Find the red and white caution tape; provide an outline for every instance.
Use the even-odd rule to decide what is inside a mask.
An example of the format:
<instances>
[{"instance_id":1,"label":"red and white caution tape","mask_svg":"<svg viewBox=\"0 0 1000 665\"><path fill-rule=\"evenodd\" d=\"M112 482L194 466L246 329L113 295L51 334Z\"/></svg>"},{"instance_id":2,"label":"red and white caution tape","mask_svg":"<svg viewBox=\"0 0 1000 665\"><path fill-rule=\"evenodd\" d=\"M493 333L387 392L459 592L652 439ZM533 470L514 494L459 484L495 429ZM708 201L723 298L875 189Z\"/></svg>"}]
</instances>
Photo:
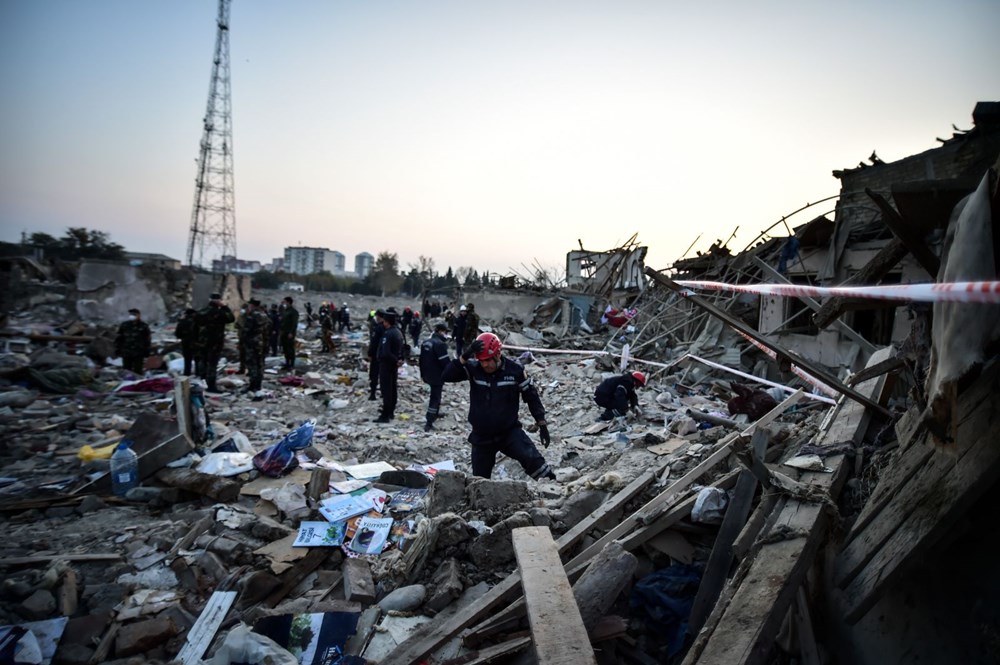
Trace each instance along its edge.
<instances>
[{"instance_id":1,"label":"red and white caution tape","mask_svg":"<svg viewBox=\"0 0 1000 665\"><path fill-rule=\"evenodd\" d=\"M777 388L790 394L796 393L797 389L764 379L700 357L692 354L685 354L680 360L688 358L717 369L723 371L739 376L751 381ZM835 400L821 395L811 394L805 393L804 397L818 401L831 404L836 404Z\"/></svg>"},{"instance_id":2,"label":"red and white caution tape","mask_svg":"<svg viewBox=\"0 0 1000 665\"><path fill-rule=\"evenodd\" d=\"M790 369L792 372L808 383L814 386L824 393L833 397L838 397L839 393L827 384L807 372L792 362ZM776 352L762 344L757 340L747 335L741 331L737 330L738 333L766 354L773 360L777 361L777 356Z\"/></svg>"},{"instance_id":3,"label":"red and white caution tape","mask_svg":"<svg viewBox=\"0 0 1000 665\"><path fill-rule=\"evenodd\" d=\"M907 284L876 286L846 286L820 287L785 284L732 284L720 282L693 280L678 280L677 284L689 289L724 291L780 296L806 296L815 298L840 297L927 302L954 302L1000 304L1000 281L962 282L926 284Z\"/></svg>"}]
</instances>

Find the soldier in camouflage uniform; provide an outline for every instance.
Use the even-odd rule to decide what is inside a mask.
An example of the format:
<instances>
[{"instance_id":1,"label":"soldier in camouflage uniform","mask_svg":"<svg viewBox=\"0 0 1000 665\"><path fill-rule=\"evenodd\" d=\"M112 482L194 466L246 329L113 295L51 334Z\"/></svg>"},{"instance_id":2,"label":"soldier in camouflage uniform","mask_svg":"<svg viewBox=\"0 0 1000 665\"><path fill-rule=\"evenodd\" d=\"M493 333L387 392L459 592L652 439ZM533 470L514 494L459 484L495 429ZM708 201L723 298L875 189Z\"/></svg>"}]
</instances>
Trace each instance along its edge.
<instances>
[{"instance_id":1,"label":"soldier in camouflage uniform","mask_svg":"<svg viewBox=\"0 0 1000 665\"><path fill-rule=\"evenodd\" d=\"M213 293L207 306L199 311L196 318L199 332L198 345L197 374L206 381L208 391L217 392L216 383L217 367L224 345L226 325L235 321L235 317L231 309L223 303L219 293Z\"/></svg>"},{"instance_id":2,"label":"soldier in camouflage uniform","mask_svg":"<svg viewBox=\"0 0 1000 665\"><path fill-rule=\"evenodd\" d=\"M184 361L184 376L190 376L192 371L192 366L195 359L198 334L196 320L196 311L192 308L187 308L178 322L175 329L175 335L181 342L181 349Z\"/></svg>"},{"instance_id":3,"label":"soldier in camouflage uniform","mask_svg":"<svg viewBox=\"0 0 1000 665\"><path fill-rule=\"evenodd\" d=\"M249 383L248 390L253 391L261 390L263 375L265 354L270 333L270 319L261 307L259 299L254 298L249 301L241 332L241 340L245 355L245 360Z\"/></svg>"},{"instance_id":4,"label":"soldier in camouflage uniform","mask_svg":"<svg viewBox=\"0 0 1000 665\"><path fill-rule=\"evenodd\" d=\"M294 368L296 335L298 330L299 314L293 305L293 300L290 296L286 296L283 300L283 311L281 312L280 339L285 362L283 369L290 370Z\"/></svg>"},{"instance_id":5,"label":"soldier in camouflage uniform","mask_svg":"<svg viewBox=\"0 0 1000 665\"><path fill-rule=\"evenodd\" d=\"M246 365L246 349L243 343L243 329L249 308L245 303L241 308L238 316L236 317L235 326L237 334L237 345L239 366L236 374L244 374L247 372Z\"/></svg>"},{"instance_id":6,"label":"soldier in camouflage uniform","mask_svg":"<svg viewBox=\"0 0 1000 665\"><path fill-rule=\"evenodd\" d=\"M144 371L144 359L150 355L151 347L151 332L149 327L141 318L140 310L134 308L129 310L129 319L121 323L118 329L115 344L116 356L121 356L123 369L142 375Z\"/></svg>"}]
</instances>

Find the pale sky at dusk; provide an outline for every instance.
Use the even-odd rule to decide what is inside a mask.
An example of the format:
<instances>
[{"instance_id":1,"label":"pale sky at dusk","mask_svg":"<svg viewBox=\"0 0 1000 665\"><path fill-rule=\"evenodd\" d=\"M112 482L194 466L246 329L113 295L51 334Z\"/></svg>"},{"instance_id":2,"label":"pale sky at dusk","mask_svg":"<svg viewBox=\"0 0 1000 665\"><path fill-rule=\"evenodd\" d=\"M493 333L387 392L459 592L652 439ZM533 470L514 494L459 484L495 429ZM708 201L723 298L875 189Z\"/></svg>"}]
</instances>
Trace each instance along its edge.
<instances>
[{"instance_id":1,"label":"pale sky at dusk","mask_svg":"<svg viewBox=\"0 0 1000 665\"><path fill-rule=\"evenodd\" d=\"M702 232L699 250L741 226L734 248L738 250L781 216L840 190L831 170L854 166L874 150L887 162L934 147L957 126L968 130L975 101L1000 99L1000 3L995 0L876 2L492 2L369 2L233 0L230 26L238 254L267 263L288 245L324 246L347 254L349 269L357 252L396 251L404 268L422 255L433 257L438 270L466 265L503 273L533 262L560 269L579 238L589 250L614 247L636 232L650 248L647 264L666 268ZM36 230L60 236L69 225L102 230L128 248L185 258L198 150L215 38L215 0L0 0L0 239L11 241ZM794 224L833 209L831 203L793 220Z\"/></svg>"}]
</instances>

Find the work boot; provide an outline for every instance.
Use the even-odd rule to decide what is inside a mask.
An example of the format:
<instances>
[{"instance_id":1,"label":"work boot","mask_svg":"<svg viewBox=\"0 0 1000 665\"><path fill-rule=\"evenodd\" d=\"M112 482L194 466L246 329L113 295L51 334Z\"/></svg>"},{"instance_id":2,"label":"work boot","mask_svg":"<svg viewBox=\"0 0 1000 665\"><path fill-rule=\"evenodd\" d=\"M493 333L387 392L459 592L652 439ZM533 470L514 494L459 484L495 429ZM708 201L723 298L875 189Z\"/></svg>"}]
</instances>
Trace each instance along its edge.
<instances>
[{"instance_id":1,"label":"work boot","mask_svg":"<svg viewBox=\"0 0 1000 665\"><path fill-rule=\"evenodd\" d=\"M432 421L429 421L425 423L424 430L426 432L430 432L434 430L434 429Z\"/></svg>"},{"instance_id":2,"label":"work boot","mask_svg":"<svg viewBox=\"0 0 1000 665\"><path fill-rule=\"evenodd\" d=\"M375 393L373 392L372 391L369 395L368 401L376 401L377 398Z\"/></svg>"}]
</instances>

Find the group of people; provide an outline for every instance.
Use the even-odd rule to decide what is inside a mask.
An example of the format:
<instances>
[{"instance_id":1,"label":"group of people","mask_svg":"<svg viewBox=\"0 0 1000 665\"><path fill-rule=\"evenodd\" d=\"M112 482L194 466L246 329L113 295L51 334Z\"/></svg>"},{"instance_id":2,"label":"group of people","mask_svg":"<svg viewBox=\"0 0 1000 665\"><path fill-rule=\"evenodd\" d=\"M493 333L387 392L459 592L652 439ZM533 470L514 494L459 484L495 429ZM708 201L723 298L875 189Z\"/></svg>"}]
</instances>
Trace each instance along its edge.
<instances>
[{"instance_id":1,"label":"group of people","mask_svg":"<svg viewBox=\"0 0 1000 665\"><path fill-rule=\"evenodd\" d=\"M519 412L522 400L527 406L543 448L551 443L545 409L537 390L522 365L503 354L503 343L494 333L478 333L479 319L472 304L461 306L453 324L442 321L435 324L431 335L420 344L419 365L422 381L431 387L424 429L432 432L435 421L442 417L441 406L444 383L469 382L469 415L472 471L475 476L490 478L499 452L517 461L532 479L555 479L555 473L522 425ZM409 329L415 346L420 334L420 327L413 333L414 322L423 320L407 307L402 314L391 307L372 311L368 350L370 387L369 399L375 401L380 390L382 402L376 423L388 423L394 418L398 399L398 370L409 357L403 331ZM299 317L292 298L287 296L278 310L277 327L267 309L254 297L241 312L240 339L251 390L260 390L264 358L275 327L289 369L294 366L295 340ZM214 293L205 309L186 311L175 329L185 358L185 374L189 374L191 359L211 392L216 390L216 368L223 346L225 325L236 321L233 312L222 302L220 294ZM646 376L636 370L603 380L593 393L596 404L604 409L599 419L605 421L625 417L630 410L641 416L636 389L646 385ZM127 370L140 367L149 350L150 332L137 310L130 310L130 319L120 325L116 346ZM320 321L332 314L321 306ZM456 345L456 357L450 355L449 341Z\"/></svg>"}]
</instances>

